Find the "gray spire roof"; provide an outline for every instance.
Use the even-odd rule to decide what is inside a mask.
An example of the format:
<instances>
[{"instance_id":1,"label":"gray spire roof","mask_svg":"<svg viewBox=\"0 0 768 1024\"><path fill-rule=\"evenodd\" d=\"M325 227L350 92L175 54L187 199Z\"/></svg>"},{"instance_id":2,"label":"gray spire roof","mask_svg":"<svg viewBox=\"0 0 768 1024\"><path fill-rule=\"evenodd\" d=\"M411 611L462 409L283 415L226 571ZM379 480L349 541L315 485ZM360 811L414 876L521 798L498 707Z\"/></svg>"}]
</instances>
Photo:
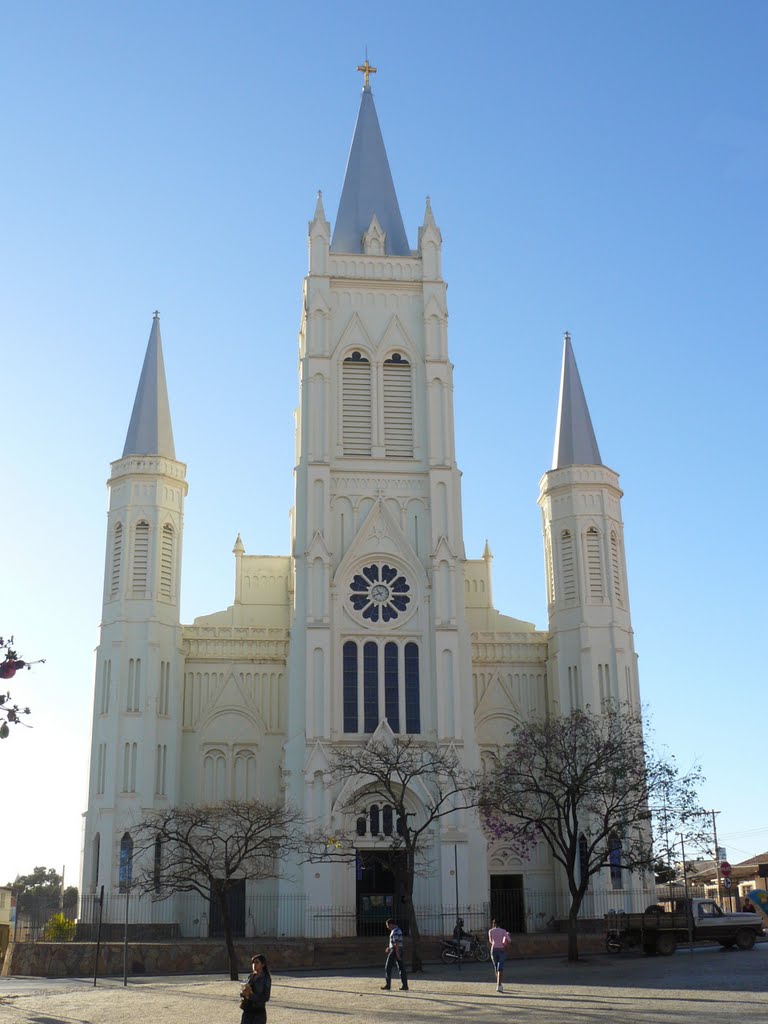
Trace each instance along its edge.
<instances>
[{"instance_id":1,"label":"gray spire roof","mask_svg":"<svg viewBox=\"0 0 768 1024\"><path fill-rule=\"evenodd\" d=\"M553 457L552 470L574 465L602 465L599 451L573 351L570 336L566 331L564 343L561 382Z\"/></svg>"},{"instance_id":2,"label":"gray spire roof","mask_svg":"<svg viewBox=\"0 0 768 1024\"><path fill-rule=\"evenodd\" d=\"M370 86L364 86L361 102L345 174L345 178L330 248L332 252L362 253L362 236L367 231L374 213L386 235L385 249L386 255L409 255L410 251L397 198Z\"/></svg>"},{"instance_id":3,"label":"gray spire roof","mask_svg":"<svg viewBox=\"0 0 768 1024\"><path fill-rule=\"evenodd\" d=\"M175 460L175 451L166 382L159 322L159 314L155 312L144 362L139 382L123 453L123 457L131 455L160 455Z\"/></svg>"}]
</instances>

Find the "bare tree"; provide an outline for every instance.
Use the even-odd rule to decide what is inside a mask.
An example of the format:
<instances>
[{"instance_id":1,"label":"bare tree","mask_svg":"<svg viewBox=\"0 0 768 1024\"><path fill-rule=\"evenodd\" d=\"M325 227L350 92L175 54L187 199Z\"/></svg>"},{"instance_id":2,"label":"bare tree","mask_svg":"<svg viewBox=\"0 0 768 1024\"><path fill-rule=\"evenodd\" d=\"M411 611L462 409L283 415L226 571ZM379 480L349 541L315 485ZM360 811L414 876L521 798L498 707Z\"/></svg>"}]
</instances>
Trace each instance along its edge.
<instances>
[{"instance_id":1,"label":"bare tree","mask_svg":"<svg viewBox=\"0 0 768 1024\"><path fill-rule=\"evenodd\" d=\"M254 881L280 877L281 867L287 856L303 848L303 820L298 810L277 802L246 801L227 801L217 805L187 806L148 810L140 823L131 829L134 862L137 868L132 886L161 900L180 892L194 892L215 902L220 912L232 980L238 980L238 965L234 946L228 897L233 888L243 879ZM159 842L159 865L156 857Z\"/></svg>"},{"instance_id":2,"label":"bare tree","mask_svg":"<svg viewBox=\"0 0 768 1024\"><path fill-rule=\"evenodd\" d=\"M503 837L524 857L539 840L544 840L566 877L571 901L568 916L568 960L578 960L577 917L591 880L600 870L652 872L659 852L654 850L652 834L654 808L663 806L667 832L688 828L698 831L700 818L697 790L703 780L698 766L682 775L673 757L658 755L644 741L642 719L628 707L608 706L598 714L587 709L518 724L512 731L505 754L483 780L480 792L483 818L488 831L497 838Z\"/></svg>"},{"instance_id":3,"label":"bare tree","mask_svg":"<svg viewBox=\"0 0 768 1024\"><path fill-rule=\"evenodd\" d=\"M474 781L463 769L455 751L426 741L418 736L393 736L371 740L364 746L335 748L330 755L326 776L330 785L354 783L354 789L343 803L343 809L351 815L365 812L374 801L391 809L391 829L380 828L381 852L403 851L404 869L400 880L402 901L407 914L412 954L412 971L423 971L420 949L420 936L413 899L414 879L418 871L426 869L430 828L440 819L476 804ZM355 857L355 835L343 835L325 841L325 848L319 856L335 859Z\"/></svg>"}]
</instances>

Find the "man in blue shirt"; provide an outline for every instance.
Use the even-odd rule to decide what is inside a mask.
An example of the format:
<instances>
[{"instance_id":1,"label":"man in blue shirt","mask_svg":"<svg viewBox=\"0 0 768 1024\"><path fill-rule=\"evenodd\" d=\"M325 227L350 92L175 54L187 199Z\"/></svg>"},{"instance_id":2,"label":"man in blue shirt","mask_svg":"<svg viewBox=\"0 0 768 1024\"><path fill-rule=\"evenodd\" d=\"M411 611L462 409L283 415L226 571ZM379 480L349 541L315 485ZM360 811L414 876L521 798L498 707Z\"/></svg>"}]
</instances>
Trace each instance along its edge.
<instances>
[{"instance_id":1,"label":"man in blue shirt","mask_svg":"<svg viewBox=\"0 0 768 1024\"><path fill-rule=\"evenodd\" d=\"M389 940L387 950L387 956L385 964L385 983L381 988L388 991L391 987L391 978L393 969L396 964L401 982L400 991L408 991L407 975L404 961L403 938L402 931L394 919L388 919L385 923L386 927L389 932Z\"/></svg>"}]
</instances>

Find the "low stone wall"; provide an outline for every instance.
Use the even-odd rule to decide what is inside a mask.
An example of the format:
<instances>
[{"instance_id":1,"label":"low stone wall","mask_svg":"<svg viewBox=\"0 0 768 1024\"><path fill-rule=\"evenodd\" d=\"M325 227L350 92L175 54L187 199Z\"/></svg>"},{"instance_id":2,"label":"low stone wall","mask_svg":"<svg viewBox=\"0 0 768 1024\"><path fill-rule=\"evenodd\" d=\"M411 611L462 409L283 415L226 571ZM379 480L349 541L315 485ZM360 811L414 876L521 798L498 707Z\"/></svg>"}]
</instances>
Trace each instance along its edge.
<instances>
[{"instance_id":1,"label":"low stone wall","mask_svg":"<svg viewBox=\"0 0 768 1024\"><path fill-rule=\"evenodd\" d=\"M379 938L354 938L311 940L281 940L265 938L235 942L241 974L246 975L253 952L264 952L275 971L297 969L341 969L351 967L382 967L387 936ZM197 940L168 943L128 942L127 961L129 975L200 974L229 974L227 953L223 940ZM68 943L12 943L3 972L15 976L60 977L90 977L94 974L95 943L76 942ZM563 934L538 934L532 935L515 935L508 957L565 956L567 952L567 937ZM123 976L123 942L103 942L100 947L98 974L102 976ZM599 952L604 949L602 936L580 935L579 950L583 954ZM426 962L439 961L440 939L426 937L422 942L422 955Z\"/></svg>"}]
</instances>

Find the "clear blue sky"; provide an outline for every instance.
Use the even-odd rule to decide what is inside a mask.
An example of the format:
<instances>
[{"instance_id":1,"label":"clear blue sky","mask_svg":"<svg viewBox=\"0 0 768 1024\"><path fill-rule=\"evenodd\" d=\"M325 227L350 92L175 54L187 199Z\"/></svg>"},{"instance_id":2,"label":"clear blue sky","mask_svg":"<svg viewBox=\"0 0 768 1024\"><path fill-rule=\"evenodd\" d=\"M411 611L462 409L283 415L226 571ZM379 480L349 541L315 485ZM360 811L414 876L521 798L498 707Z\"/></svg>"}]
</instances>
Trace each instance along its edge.
<instances>
[{"instance_id":1,"label":"clear blue sky","mask_svg":"<svg viewBox=\"0 0 768 1024\"><path fill-rule=\"evenodd\" d=\"M22 654L48 662L14 680L14 692L34 708L33 731L18 729L0 747L3 802L0 883L41 864L79 873L80 814L85 808L95 649L101 604L109 462L120 457L154 309L160 309L177 456L188 464L182 619L227 607L233 601L233 542L239 530L249 553L288 553L301 280L306 268L306 231L320 187L333 220L362 86L355 68L369 48L377 107L410 243L415 245L427 193L443 233L467 553L478 558L487 537L494 554L494 594L500 610L547 628L537 480L550 467L563 330L570 329L603 460L621 474L631 601L643 698L655 718L657 736L686 766L699 758L707 777L702 802L718 811L721 840L733 862L768 848L768 816L762 796L766 547L761 536L765 507L766 260L768 173L767 4L760 2L325 3L5 2L0 6L0 91L3 101L0 177L0 329L3 369L4 496L0 502L0 634L14 633Z\"/></svg>"}]
</instances>

